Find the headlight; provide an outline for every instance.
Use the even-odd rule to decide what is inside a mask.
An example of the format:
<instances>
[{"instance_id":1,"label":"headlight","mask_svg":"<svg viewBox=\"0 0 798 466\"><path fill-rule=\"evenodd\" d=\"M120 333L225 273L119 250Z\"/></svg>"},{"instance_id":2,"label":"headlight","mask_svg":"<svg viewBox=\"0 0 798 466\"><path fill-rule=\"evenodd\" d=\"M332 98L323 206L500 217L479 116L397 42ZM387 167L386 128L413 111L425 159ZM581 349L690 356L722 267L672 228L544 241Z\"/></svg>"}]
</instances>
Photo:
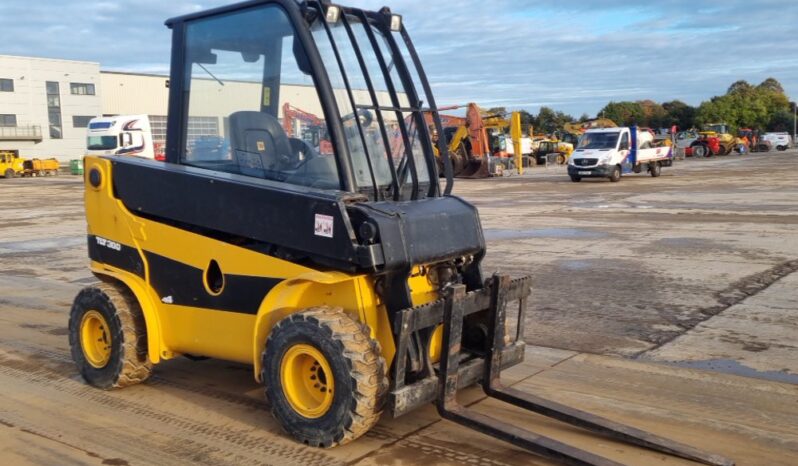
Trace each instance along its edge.
<instances>
[{"instance_id":1,"label":"headlight","mask_svg":"<svg viewBox=\"0 0 798 466\"><path fill-rule=\"evenodd\" d=\"M612 157L611 155L605 155L607 156L603 156L599 161L599 164L604 165L610 164Z\"/></svg>"},{"instance_id":2,"label":"headlight","mask_svg":"<svg viewBox=\"0 0 798 466\"><path fill-rule=\"evenodd\" d=\"M571 165L575 165L575 160L572 156L570 159L569 157L568 164Z\"/></svg>"}]
</instances>

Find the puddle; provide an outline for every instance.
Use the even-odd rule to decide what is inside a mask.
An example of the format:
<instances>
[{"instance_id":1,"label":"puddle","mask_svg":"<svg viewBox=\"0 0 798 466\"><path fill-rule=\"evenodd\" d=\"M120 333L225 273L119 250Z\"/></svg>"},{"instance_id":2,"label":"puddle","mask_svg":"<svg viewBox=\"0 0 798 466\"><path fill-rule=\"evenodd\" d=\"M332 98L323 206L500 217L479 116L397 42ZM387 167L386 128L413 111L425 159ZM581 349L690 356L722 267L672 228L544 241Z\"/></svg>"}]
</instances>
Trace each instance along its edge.
<instances>
[{"instance_id":1,"label":"puddle","mask_svg":"<svg viewBox=\"0 0 798 466\"><path fill-rule=\"evenodd\" d=\"M72 247L86 244L86 240L85 236L70 236L68 237L50 238L35 240L7 242L0 242L0 254L12 252L37 252L41 251Z\"/></svg>"},{"instance_id":2,"label":"puddle","mask_svg":"<svg viewBox=\"0 0 798 466\"><path fill-rule=\"evenodd\" d=\"M608 236L606 233L588 230L573 228L553 228L531 229L501 229L489 228L483 230L486 241L499 240L509 240L533 238L563 238L586 239L593 239L604 238Z\"/></svg>"},{"instance_id":3,"label":"puddle","mask_svg":"<svg viewBox=\"0 0 798 466\"><path fill-rule=\"evenodd\" d=\"M745 366L734 360L726 359L710 359L712 360L689 361L665 361L664 363L670 365L687 368L709 370L741 376L794 384L798 384L798 374L793 374L788 372L776 371L761 371Z\"/></svg>"},{"instance_id":4,"label":"puddle","mask_svg":"<svg viewBox=\"0 0 798 466\"><path fill-rule=\"evenodd\" d=\"M562 268L566 270L574 271L578 271L591 269L591 265L590 262L583 260L562 260L558 261L558 265Z\"/></svg>"}]
</instances>

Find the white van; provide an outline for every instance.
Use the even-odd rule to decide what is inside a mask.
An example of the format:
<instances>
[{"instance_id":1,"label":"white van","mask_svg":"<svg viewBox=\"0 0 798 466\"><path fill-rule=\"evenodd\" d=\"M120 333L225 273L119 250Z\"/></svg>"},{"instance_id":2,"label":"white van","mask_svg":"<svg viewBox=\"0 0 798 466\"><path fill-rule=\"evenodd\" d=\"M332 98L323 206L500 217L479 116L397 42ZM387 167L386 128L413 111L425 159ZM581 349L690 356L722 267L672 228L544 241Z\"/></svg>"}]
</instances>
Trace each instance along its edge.
<instances>
[{"instance_id":1,"label":"white van","mask_svg":"<svg viewBox=\"0 0 798 466\"><path fill-rule=\"evenodd\" d=\"M792 147L790 134L786 132L771 132L765 133L762 137L762 139L771 143L771 147L775 147L778 151L784 151L791 147Z\"/></svg>"},{"instance_id":2,"label":"white van","mask_svg":"<svg viewBox=\"0 0 798 466\"><path fill-rule=\"evenodd\" d=\"M568 162L568 174L573 182L580 182L582 178L595 177L608 178L614 182L618 182L624 173L640 173L644 168L654 177L659 177L662 167L672 166L673 154L670 146L660 147L651 147L653 138L651 133L647 131L640 131L635 127L621 127L615 128L591 129L585 132Z\"/></svg>"}]
</instances>

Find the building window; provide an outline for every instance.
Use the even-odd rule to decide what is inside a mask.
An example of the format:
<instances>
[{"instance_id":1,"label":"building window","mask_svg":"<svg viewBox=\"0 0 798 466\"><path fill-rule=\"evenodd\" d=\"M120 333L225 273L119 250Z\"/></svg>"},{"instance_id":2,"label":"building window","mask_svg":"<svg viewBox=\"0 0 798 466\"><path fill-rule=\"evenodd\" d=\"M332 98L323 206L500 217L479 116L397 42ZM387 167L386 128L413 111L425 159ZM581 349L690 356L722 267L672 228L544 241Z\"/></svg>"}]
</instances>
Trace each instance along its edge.
<instances>
[{"instance_id":1,"label":"building window","mask_svg":"<svg viewBox=\"0 0 798 466\"><path fill-rule=\"evenodd\" d=\"M46 82L48 114L50 138L55 139L62 139L63 137L60 100L60 90L58 82Z\"/></svg>"},{"instance_id":2,"label":"building window","mask_svg":"<svg viewBox=\"0 0 798 466\"><path fill-rule=\"evenodd\" d=\"M16 115L12 114L0 114L0 127L17 127L17 122Z\"/></svg>"},{"instance_id":3,"label":"building window","mask_svg":"<svg viewBox=\"0 0 798 466\"><path fill-rule=\"evenodd\" d=\"M73 121L73 127L76 128L87 128L89 124L90 120L94 118L94 116L74 116L72 117Z\"/></svg>"},{"instance_id":4,"label":"building window","mask_svg":"<svg viewBox=\"0 0 798 466\"><path fill-rule=\"evenodd\" d=\"M14 83L13 79L10 79L0 78L0 92L13 92L14 90Z\"/></svg>"},{"instance_id":5,"label":"building window","mask_svg":"<svg viewBox=\"0 0 798 466\"><path fill-rule=\"evenodd\" d=\"M70 88L71 94L76 95L95 95L95 85L90 83L70 83Z\"/></svg>"},{"instance_id":6,"label":"building window","mask_svg":"<svg viewBox=\"0 0 798 466\"><path fill-rule=\"evenodd\" d=\"M166 136L167 117L162 115L149 115L149 118L151 126L152 137L155 142L165 142Z\"/></svg>"}]
</instances>

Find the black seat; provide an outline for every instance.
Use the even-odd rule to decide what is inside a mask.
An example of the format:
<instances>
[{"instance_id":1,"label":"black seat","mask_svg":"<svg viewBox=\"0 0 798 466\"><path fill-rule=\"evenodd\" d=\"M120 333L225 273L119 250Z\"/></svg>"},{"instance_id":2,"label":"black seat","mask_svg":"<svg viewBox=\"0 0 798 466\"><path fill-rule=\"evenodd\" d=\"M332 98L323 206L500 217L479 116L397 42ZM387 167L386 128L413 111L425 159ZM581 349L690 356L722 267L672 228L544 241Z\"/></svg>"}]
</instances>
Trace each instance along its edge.
<instances>
[{"instance_id":1,"label":"black seat","mask_svg":"<svg viewBox=\"0 0 798 466\"><path fill-rule=\"evenodd\" d=\"M273 179L277 179L280 172L280 164L286 157L290 158L292 153L288 137L277 119L270 114L254 111L240 111L231 114L229 118L231 143L231 149L234 159L238 165L241 174Z\"/></svg>"}]
</instances>

